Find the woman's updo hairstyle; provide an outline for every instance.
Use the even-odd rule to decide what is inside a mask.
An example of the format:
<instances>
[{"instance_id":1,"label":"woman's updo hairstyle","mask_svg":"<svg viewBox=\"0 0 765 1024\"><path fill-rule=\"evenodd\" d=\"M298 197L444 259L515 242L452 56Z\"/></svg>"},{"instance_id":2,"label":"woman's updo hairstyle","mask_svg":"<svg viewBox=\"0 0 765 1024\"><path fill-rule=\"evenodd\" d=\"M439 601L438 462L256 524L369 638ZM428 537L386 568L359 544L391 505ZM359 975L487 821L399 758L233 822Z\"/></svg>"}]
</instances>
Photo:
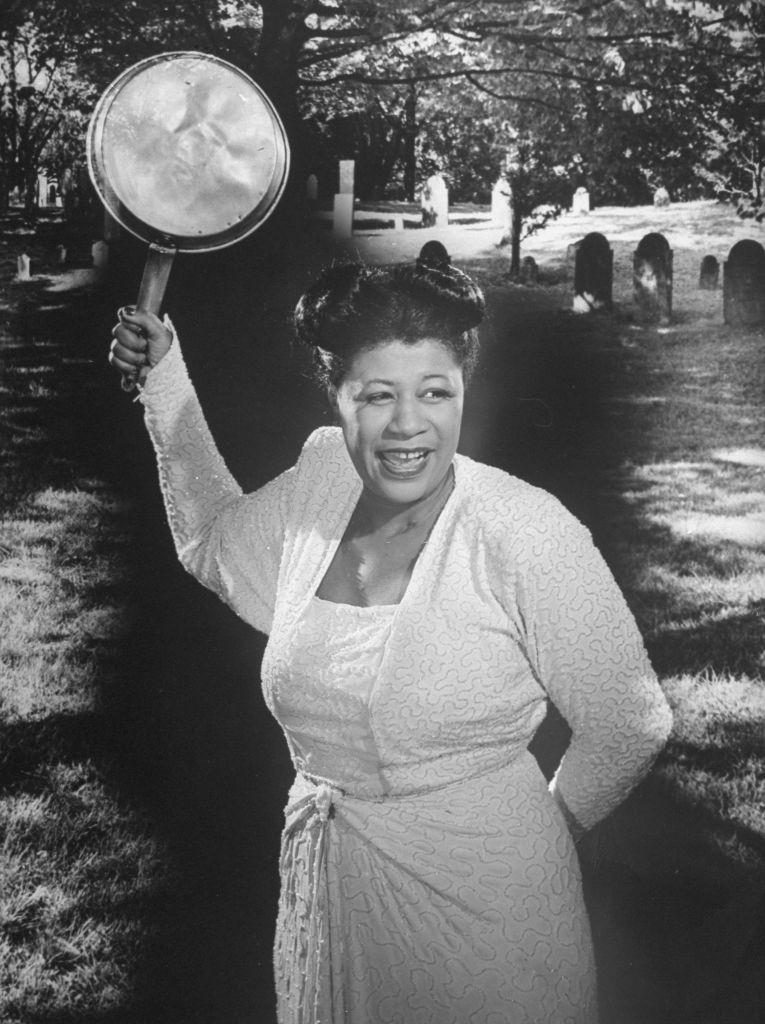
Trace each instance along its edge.
<instances>
[{"instance_id":1,"label":"woman's updo hairstyle","mask_svg":"<svg viewBox=\"0 0 765 1024\"><path fill-rule=\"evenodd\" d=\"M449 264L448 254L439 242L426 243L416 263L370 266L360 263L339 263L328 268L300 299L295 311L295 321L298 338L313 350L315 376L324 385L339 386L350 362L358 353L395 339L411 345L424 339L435 339L447 346L468 381L476 361L478 348L477 327L485 313L485 301L481 291L469 276Z\"/></svg>"}]
</instances>

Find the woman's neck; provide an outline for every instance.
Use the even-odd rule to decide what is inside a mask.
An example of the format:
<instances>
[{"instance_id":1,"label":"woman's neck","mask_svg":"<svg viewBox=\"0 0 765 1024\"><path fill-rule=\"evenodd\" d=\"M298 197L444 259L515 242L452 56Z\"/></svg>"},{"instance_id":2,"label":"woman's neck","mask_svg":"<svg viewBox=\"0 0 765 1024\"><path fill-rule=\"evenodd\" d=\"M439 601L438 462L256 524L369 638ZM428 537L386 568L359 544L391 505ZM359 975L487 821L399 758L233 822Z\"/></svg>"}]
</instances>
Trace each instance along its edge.
<instances>
[{"instance_id":1,"label":"woman's neck","mask_svg":"<svg viewBox=\"0 0 765 1024\"><path fill-rule=\"evenodd\" d=\"M407 533L423 528L429 530L448 498L454 486L454 471L451 465L448 471L434 490L416 501L405 505L385 502L372 492L365 489L362 493L351 523L351 532L356 537L376 535L382 539L388 541Z\"/></svg>"}]
</instances>

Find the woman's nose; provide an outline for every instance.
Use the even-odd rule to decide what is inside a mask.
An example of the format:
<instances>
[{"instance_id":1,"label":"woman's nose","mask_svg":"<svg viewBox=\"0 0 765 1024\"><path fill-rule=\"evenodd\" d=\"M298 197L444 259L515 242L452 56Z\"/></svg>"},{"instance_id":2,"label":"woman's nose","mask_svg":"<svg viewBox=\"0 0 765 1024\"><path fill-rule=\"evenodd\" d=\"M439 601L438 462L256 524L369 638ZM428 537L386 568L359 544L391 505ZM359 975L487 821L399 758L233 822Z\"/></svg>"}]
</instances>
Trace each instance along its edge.
<instances>
[{"instance_id":1,"label":"woman's nose","mask_svg":"<svg viewBox=\"0 0 765 1024\"><path fill-rule=\"evenodd\" d=\"M419 404L415 399L401 398L396 403L393 416L389 425L390 430L400 436L413 436L423 431L426 425Z\"/></svg>"}]
</instances>

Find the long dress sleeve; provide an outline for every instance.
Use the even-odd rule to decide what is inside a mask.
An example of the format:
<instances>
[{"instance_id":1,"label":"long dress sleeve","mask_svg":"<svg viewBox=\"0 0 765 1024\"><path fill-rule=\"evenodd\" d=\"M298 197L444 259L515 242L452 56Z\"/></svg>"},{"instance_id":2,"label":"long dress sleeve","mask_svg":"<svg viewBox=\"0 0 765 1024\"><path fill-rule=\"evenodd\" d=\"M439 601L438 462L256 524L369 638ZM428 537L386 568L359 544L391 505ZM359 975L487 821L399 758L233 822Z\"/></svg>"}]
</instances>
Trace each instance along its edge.
<instances>
[{"instance_id":1,"label":"long dress sleeve","mask_svg":"<svg viewBox=\"0 0 765 1024\"><path fill-rule=\"evenodd\" d=\"M161 489L176 550L183 567L228 604L241 617L259 631L270 632L285 525L290 504L294 470L289 470L252 494L244 495L216 448L188 374L176 337L169 351L148 376L139 396L145 410L145 421L156 452Z\"/></svg>"},{"instance_id":2,"label":"long dress sleeve","mask_svg":"<svg viewBox=\"0 0 765 1024\"><path fill-rule=\"evenodd\" d=\"M611 812L647 773L667 739L673 717L650 663L639 631L624 598L586 529L561 508L552 524L542 516L534 525L527 551L531 554L522 577L521 587L527 654L538 680L572 729L572 739L549 788L558 803L580 829L588 829Z\"/></svg>"}]
</instances>

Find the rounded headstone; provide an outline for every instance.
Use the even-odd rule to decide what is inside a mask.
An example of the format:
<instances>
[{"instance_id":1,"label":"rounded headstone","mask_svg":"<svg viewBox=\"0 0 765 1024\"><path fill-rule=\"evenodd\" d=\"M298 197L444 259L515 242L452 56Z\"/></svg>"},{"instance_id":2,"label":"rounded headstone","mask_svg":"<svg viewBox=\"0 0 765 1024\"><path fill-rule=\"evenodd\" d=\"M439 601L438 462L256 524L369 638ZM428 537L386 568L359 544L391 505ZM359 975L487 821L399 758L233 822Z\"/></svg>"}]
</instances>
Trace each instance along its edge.
<instances>
[{"instance_id":1,"label":"rounded headstone","mask_svg":"<svg viewBox=\"0 0 765 1024\"><path fill-rule=\"evenodd\" d=\"M447 185L443 177L439 174L433 174L427 180L422 190L421 197L422 227L428 227L433 226L444 227L448 225L448 210L449 202Z\"/></svg>"},{"instance_id":2,"label":"rounded headstone","mask_svg":"<svg viewBox=\"0 0 765 1024\"><path fill-rule=\"evenodd\" d=\"M655 191L653 199L654 206L659 208L668 207L670 204L670 197L666 188L662 186Z\"/></svg>"},{"instance_id":3,"label":"rounded headstone","mask_svg":"<svg viewBox=\"0 0 765 1024\"><path fill-rule=\"evenodd\" d=\"M602 309L610 309L612 305L613 253L605 236L598 232L591 232L584 237L576 250L574 280L574 303L573 307L575 311L592 311Z\"/></svg>"},{"instance_id":4,"label":"rounded headstone","mask_svg":"<svg viewBox=\"0 0 765 1024\"><path fill-rule=\"evenodd\" d=\"M446 248L440 241L434 240L430 240L423 245L418 256L417 263L422 266L430 267L436 269L447 269L450 265L450 256Z\"/></svg>"},{"instance_id":5,"label":"rounded headstone","mask_svg":"<svg viewBox=\"0 0 765 1024\"><path fill-rule=\"evenodd\" d=\"M653 232L644 236L639 243L633 257L633 279L635 304L638 318L647 322L670 323L672 310L673 266L673 254L668 241L661 233Z\"/></svg>"},{"instance_id":6,"label":"rounded headstone","mask_svg":"<svg viewBox=\"0 0 765 1024\"><path fill-rule=\"evenodd\" d=\"M704 290L717 290L719 283L719 274L720 270L719 263L715 256L708 255L703 258L700 266L699 281L699 289Z\"/></svg>"},{"instance_id":7,"label":"rounded headstone","mask_svg":"<svg viewBox=\"0 0 765 1024\"><path fill-rule=\"evenodd\" d=\"M715 256L711 255L707 255L701 260L699 275L699 288L709 290L713 290L717 288L719 284L720 266L719 262Z\"/></svg>"},{"instance_id":8,"label":"rounded headstone","mask_svg":"<svg viewBox=\"0 0 765 1024\"><path fill-rule=\"evenodd\" d=\"M528 284L534 284L538 282L539 278L539 271L538 266L535 260L532 256L525 256L521 262L519 276L521 283Z\"/></svg>"},{"instance_id":9,"label":"rounded headstone","mask_svg":"<svg viewBox=\"0 0 765 1024\"><path fill-rule=\"evenodd\" d=\"M757 326L765 323L765 250L759 242L751 239L745 239L736 243L731 249L723 269L723 310L725 323L734 326Z\"/></svg>"}]
</instances>

